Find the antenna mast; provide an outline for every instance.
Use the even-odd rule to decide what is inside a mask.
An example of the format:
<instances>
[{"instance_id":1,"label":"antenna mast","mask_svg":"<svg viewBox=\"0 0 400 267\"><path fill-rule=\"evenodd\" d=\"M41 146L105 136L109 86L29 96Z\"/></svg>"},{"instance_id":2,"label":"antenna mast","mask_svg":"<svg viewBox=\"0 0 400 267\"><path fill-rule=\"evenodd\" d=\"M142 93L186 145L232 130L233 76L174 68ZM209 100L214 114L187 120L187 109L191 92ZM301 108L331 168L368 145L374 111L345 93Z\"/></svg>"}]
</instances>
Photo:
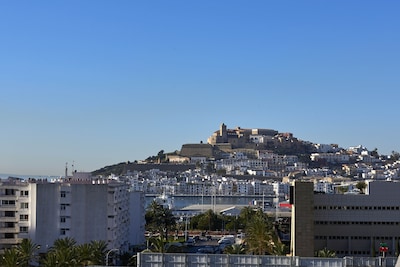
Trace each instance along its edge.
<instances>
[{"instance_id":1,"label":"antenna mast","mask_svg":"<svg viewBox=\"0 0 400 267\"><path fill-rule=\"evenodd\" d=\"M68 171L68 162L66 162L65 169L65 179L67 179Z\"/></svg>"}]
</instances>

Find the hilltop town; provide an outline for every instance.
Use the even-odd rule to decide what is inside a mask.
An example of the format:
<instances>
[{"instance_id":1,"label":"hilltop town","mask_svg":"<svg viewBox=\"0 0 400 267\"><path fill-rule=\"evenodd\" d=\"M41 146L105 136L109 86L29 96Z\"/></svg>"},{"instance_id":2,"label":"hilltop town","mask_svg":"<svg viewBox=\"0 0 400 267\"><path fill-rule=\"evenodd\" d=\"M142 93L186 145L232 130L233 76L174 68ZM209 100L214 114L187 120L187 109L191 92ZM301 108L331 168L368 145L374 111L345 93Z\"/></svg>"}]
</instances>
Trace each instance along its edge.
<instances>
[{"instance_id":1,"label":"hilltop town","mask_svg":"<svg viewBox=\"0 0 400 267\"><path fill-rule=\"evenodd\" d=\"M206 143L190 144L182 145L181 150L170 153L165 153L161 150L157 156L150 157L143 161L122 163L106 167L93 172L93 175L127 175L133 177L132 182L135 189L150 194L166 193L176 195L254 195L271 194L288 195L288 186L283 186L283 192L274 192L272 183L280 183L297 178L308 179L315 182L315 191L331 193L338 189L350 192L355 192L362 189L357 188L357 182L365 180L398 180L400 166L399 153L393 151L391 155L379 155L377 149L369 150L361 145L347 148L343 148L336 144L320 144L298 139L291 133L283 133L270 129L243 129L239 127L230 130L225 124L221 124L219 129L210 135Z\"/></svg>"}]
</instances>

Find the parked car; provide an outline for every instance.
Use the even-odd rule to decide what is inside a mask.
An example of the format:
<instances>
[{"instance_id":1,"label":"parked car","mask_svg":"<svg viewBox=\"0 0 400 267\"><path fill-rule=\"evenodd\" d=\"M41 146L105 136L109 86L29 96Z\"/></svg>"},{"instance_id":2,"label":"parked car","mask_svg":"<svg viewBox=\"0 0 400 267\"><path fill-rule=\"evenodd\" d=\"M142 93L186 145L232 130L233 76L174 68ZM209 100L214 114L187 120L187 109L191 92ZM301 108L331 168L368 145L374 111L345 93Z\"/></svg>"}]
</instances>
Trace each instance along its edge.
<instances>
[{"instance_id":1,"label":"parked car","mask_svg":"<svg viewBox=\"0 0 400 267\"><path fill-rule=\"evenodd\" d=\"M210 254L214 254L216 250L213 246L204 246L206 247L202 247L197 250L197 253Z\"/></svg>"},{"instance_id":2,"label":"parked car","mask_svg":"<svg viewBox=\"0 0 400 267\"><path fill-rule=\"evenodd\" d=\"M192 237L190 237L186 240L185 245L190 246L194 246L196 242L194 238Z\"/></svg>"},{"instance_id":3,"label":"parked car","mask_svg":"<svg viewBox=\"0 0 400 267\"><path fill-rule=\"evenodd\" d=\"M228 236L224 236L218 241L218 245L219 244L231 245L235 243L235 236L231 235L226 235Z\"/></svg>"}]
</instances>

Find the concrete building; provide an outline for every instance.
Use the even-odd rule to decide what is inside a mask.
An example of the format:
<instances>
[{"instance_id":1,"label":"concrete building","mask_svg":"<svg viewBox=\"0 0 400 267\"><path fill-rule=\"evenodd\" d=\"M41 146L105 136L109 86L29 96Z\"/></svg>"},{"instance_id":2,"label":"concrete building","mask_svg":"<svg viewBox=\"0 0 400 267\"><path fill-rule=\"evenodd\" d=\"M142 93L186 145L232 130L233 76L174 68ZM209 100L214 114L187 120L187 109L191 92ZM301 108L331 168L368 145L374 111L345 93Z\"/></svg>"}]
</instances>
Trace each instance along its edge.
<instances>
[{"instance_id":1,"label":"concrete building","mask_svg":"<svg viewBox=\"0 0 400 267\"><path fill-rule=\"evenodd\" d=\"M40 245L40 252L46 252L53 244L56 239L70 237L76 240L78 244L88 243L93 240L106 241L109 249L116 248L122 251L128 251L131 245L136 245L144 242L144 197L142 192L130 191L130 184L114 180L92 178L90 174L74 173L74 176L67 179L60 179L56 181L38 180L20 180L10 179L1 181L0 188L0 249L8 248L19 243L24 238L29 238L35 243Z\"/></svg>"},{"instance_id":2,"label":"concrete building","mask_svg":"<svg viewBox=\"0 0 400 267\"><path fill-rule=\"evenodd\" d=\"M314 257L314 206L313 183L309 182L299 182L295 181L290 194L290 204L292 204L291 238L291 253L293 256L310 257Z\"/></svg>"},{"instance_id":3,"label":"concrete building","mask_svg":"<svg viewBox=\"0 0 400 267\"><path fill-rule=\"evenodd\" d=\"M400 182L372 181L367 183L366 194L314 194L312 182L295 182L292 194L293 207L292 212L292 249L295 256L312 256L313 252L326 248L331 251L335 251L337 256L341 257L346 256L378 256L380 243L387 243L389 250L386 256L393 256L399 251L400 229Z\"/></svg>"},{"instance_id":4,"label":"concrete building","mask_svg":"<svg viewBox=\"0 0 400 267\"><path fill-rule=\"evenodd\" d=\"M36 196L36 187L22 179L16 178L6 179L0 180L0 250L14 246L21 242L22 238L28 238L34 231L36 224L36 214L31 210L35 210L36 203L30 200Z\"/></svg>"}]
</instances>

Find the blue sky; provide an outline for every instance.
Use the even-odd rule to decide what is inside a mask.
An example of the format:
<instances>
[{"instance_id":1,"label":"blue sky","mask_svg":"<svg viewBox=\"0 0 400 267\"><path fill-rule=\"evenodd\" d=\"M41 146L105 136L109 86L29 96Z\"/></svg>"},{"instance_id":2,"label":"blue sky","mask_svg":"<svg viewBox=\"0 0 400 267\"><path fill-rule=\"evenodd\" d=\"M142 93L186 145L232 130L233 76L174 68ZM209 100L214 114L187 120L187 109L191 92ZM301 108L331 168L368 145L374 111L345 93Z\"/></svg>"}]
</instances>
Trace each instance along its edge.
<instances>
[{"instance_id":1,"label":"blue sky","mask_svg":"<svg viewBox=\"0 0 400 267\"><path fill-rule=\"evenodd\" d=\"M336 143L343 147L362 144L371 150L375 148L383 155L400 150L399 128L400 44L400 1L222 1L95 1L0 1L0 173L43 175L63 175L66 161L80 171L89 171L120 162L144 159L163 150L167 152L179 150L182 144L204 142L224 122L230 128L269 128L284 132L292 132L297 138L318 143Z\"/></svg>"}]
</instances>

